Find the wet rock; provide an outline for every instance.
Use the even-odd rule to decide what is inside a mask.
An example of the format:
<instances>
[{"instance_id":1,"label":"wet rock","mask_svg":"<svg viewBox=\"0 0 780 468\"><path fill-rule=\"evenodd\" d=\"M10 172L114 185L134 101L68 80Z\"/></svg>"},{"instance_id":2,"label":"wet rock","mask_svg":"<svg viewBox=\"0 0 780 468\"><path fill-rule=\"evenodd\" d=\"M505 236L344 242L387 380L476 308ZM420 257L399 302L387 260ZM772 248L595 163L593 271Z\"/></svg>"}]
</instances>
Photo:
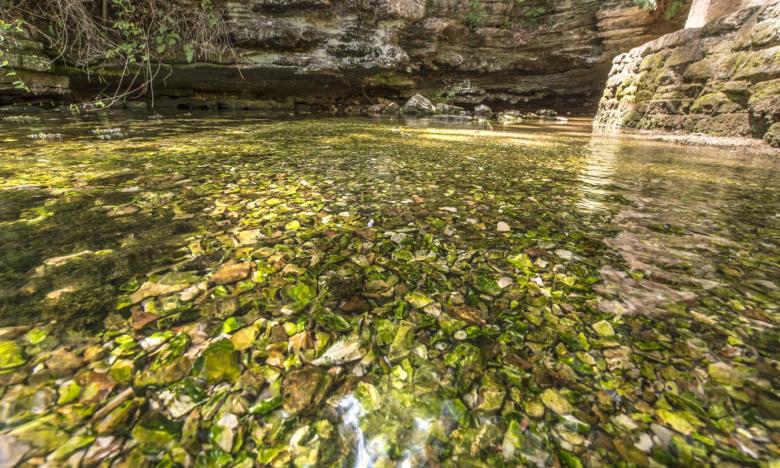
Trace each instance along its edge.
<instances>
[{"instance_id":1,"label":"wet rock","mask_svg":"<svg viewBox=\"0 0 780 468\"><path fill-rule=\"evenodd\" d=\"M414 337L413 333L414 329L414 324L407 321L401 321L397 326L396 333L389 347L388 357L392 363L409 355L411 351Z\"/></svg>"},{"instance_id":2,"label":"wet rock","mask_svg":"<svg viewBox=\"0 0 780 468\"><path fill-rule=\"evenodd\" d=\"M480 309L467 306L456 307L448 308L447 311L450 315L459 319L475 325L482 325L486 324L485 315Z\"/></svg>"},{"instance_id":3,"label":"wet rock","mask_svg":"<svg viewBox=\"0 0 780 468\"><path fill-rule=\"evenodd\" d=\"M62 348L60 348L52 353L50 357L46 361L46 367L51 371L53 376L63 376L80 367L84 364L84 361L74 353Z\"/></svg>"},{"instance_id":4,"label":"wet rock","mask_svg":"<svg viewBox=\"0 0 780 468\"><path fill-rule=\"evenodd\" d=\"M225 339L221 339L211 344L203 353L198 364L200 377L204 378L208 384L214 384L224 380L234 384L241 375L241 371L239 367L237 353L231 341Z\"/></svg>"},{"instance_id":5,"label":"wet rock","mask_svg":"<svg viewBox=\"0 0 780 468\"><path fill-rule=\"evenodd\" d=\"M555 389L549 388L542 393L541 398L542 401L545 406L554 412L559 415L564 415L572 412L573 408L569 402L557 391Z\"/></svg>"},{"instance_id":6,"label":"wet rock","mask_svg":"<svg viewBox=\"0 0 780 468\"><path fill-rule=\"evenodd\" d=\"M435 113L438 115L461 116L465 116L468 114L464 108L458 106L442 103L437 103L435 106Z\"/></svg>"},{"instance_id":7,"label":"wet rock","mask_svg":"<svg viewBox=\"0 0 780 468\"><path fill-rule=\"evenodd\" d=\"M420 94L415 94L406 102L402 108L402 113L406 115L429 115L434 114L436 110L434 105L426 98Z\"/></svg>"},{"instance_id":8,"label":"wet rock","mask_svg":"<svg viewBox=\"0 0 780 468\"><path fill-rule=\"evenodd\" d=\"M395 102L391 102L385 106L381 111L382 115L386 115L390 116L394 115L398 115L401 109L399 105Z\"/></svg>"},{"instance_id":9,"label":"wet rock","mask_svg":"<svg viewBox=\"0 0 780 468\"><path fill-rule=\"evenodd\" d=\"M360 313L369 310L369 304L362 296L355 295L350 298L344 302L341 306L341 310L346 313Z\"/></svg>"},{"instance_id":10,"label":"wet rock","mask_svg":"<svg viewBox=\"0 0 780 468\"><path fill-rule=\"evenodd\" d=\"M614 330L610 323L606 321L600 321L593 324L592 327L600 336L606 338L614 336L615 334Z\"/></svg>"},{"instance_id":11,"label":"wet rock","mask_svg":"<svg viewBox=\"0 0 780 468\"><path fill-rule=\"evenodd\" d=\"M476 106L474 110L474 115L478 117L487 118L488 118L492 117L494 113L493 113L492 109L488 106L483 104Z\"/></svg>"},{"instance_id":12,"label":"wet rock","mask_svg":"<svg viewBox=\"0 0 780 468\"><path fill-rule=\"evenodd\" d=\"M319 357L312 362L313 365L320 366L334 366L343 364L361 359L365 355L365 351L361 346L358 335L351 335L350 337L339 340L330 347Z\"/></svg>"},{"instance_id":13,"label":"wet rock","mask_svg":"<svg viewBox=\"0 0 780 468\"><path fill-rule=\"evenodd\" d=\"M132 304L136 304L146 299L174 293L181 291L188 286L185 284L171 284L173 285L150 282L144 282L139 289L130 295L130 300Z\"/></svg>"},{"instance_id":14,"label":"wet rock","mask_svg":"<svg viewBox=\"0 0 780 468\"><path fill-rule=\"evenodd\" d=\"M63 135L58 133L48 133L40 132L42 133L28 134L27 137L34 140L46 140L50 141L55 140L61 140L63 137Z\"/></svg>"},{"instance_id":15,"label":"wet rock","mask_svg":"<svg viewBox=\"0 0 780 468\"><path fill-rule=\"evenodd\" d=\"M742 386L745 380L749 375L747 370L737 368L725 362L718 362L709 364L707 371L711 378L716 382L723 385L738 387Z\"/></svg>"},{"instance_id":16,"label":"wet rock","mask_svg":"<svg viewBox=\"0 0 780 468\"><path fill-rule=\"evenodd\" d=\"M140 443L147 444L154 447L164 447L174 441L177 440L181 425L168 419L162 414L155 412L151 412L143 415L139 422L132 428L132 435L134 439Z\"/></svg>"},{"instance_id":17,"label":"wet rock","mask_svg":"<svg viewBox=\"0 0 780 468\"><path fill-rule=\"evenodd\" d=\"M405 296L406 301L410 303L414 307L421 309L431 304L433 301L431 298L420 292L412 292Z\"/></svg>"},{"instance_id":18,"label":"wet rock","mask_svg":"<svg viewBox=\"0 0 780 468\"><path fill-rule=\"evenodd\" d=\"M0 370L11 369L23 365L26 361L21 347L14 341L2 341L0 344Z\"/></svg>"},{"instance_id":19,"label":"wet rock","mask_svg":"<svg viewBox=\"0 0 780 468\"><path fill-rule=\"evenodd\" d=\"M259 324L254 324L240 329L231 336L231 341L236 351L242 351L251 347L255 341L259 333Z\"/></svg>"},{"instance_id":20,"label":"wet rock","mask_svg":"<svg viewBox=\"0 0 780 468\"><path fill-rule=\"evenodd\" d=\"M125 402L121 404L116 408L97 422L94 427L97 434L104 435L112 433L126 427L129 422L133 420L136 412L143 402L142 399L137 398Z\"/></svg>"},{"instance_id":21,"label":"wet rock","mask_svg":"<svg viewBox=\"0 0 780 468\"><path fill-rule=\"evenodd\" d=\"M32 447L27 443L7 434L3 435L0 435L0 466L5 466L10 467L17 466L19 462L23 459Z\"/></svg>"},{"instance_id":22,"label":"wet rock","mask_svg":"<svg viewBox=\"0 0 780 468\"><path fill-rule=\"evenodd\" d=\"M169 384L177 381L187 376L192 368L192 363L187 357L180 357L173 360L148 367L134 376L134 385L140 388L148 386L157 386Z\"/></svg>"},{"instance_id":23,"label":"wet rock","mask_svg":"<svg viewBox=\"0 0 780 468\"><path fill-rule=\"evenodd\" d=\"M132 215L140 211L140 208L130 205L126 205L124 206L120 206L112 208L107 214L108 217L113 218L118 218Z\"/></svg>"},{"instance_id":24,"label":"wet rock","mask_svg":"<svg viewBox=\"0 0 780 468\"><path fill-rule=\"evenodd\" d=\"M318 405L323 401L332 382L332 378L329 374L317 367L307 367L289 372L284 378L282 385L283 405L284 410L292 414L300 413L312 409Z\"/></svg>"},{"instance_id":25,"label":"wet rock","mask_svg":"<svg viewBox=\"0 0 780 468\"><path fill-rule=\"evenodd\" d=\"M222 285L231 284L247 278L249 277L254 268L254 264L251 262L243 262L241 263L229 263L224 265L210 278L210 282L217 285Z\"/></svg>"},{"instance_id":26,"label":"wet rock","mask_svg":"<svg viewBox=\"0 0 780 468\"><path fill-rule=\"evenodd\" d=\"M541 109L536 112L536 115L542 118L548 119L551 120L555 119L558 115L559 114L555 111L550 109Z\"/></svg>"},{"instance_id":27,"label":"wet rock","mask_svg":"<svg viewBox=\"0 0 780 468\"><path fill-rule=\"evenodd\" d=\"M233 449L236 437L236 432L239 426L239 419L234 413L225 412L211 428L210 435L211 440L220 448L225 452L230 453Z\"/></svg>"},{"instance_id":28,"label":"wet rock","mask_svg":"<svg viewBox=\"0 0 780 468\"><path fill-rule=\"evenodd\" d=\"M506 111L498 113L498 121L503 124L522 123L524 115L521 111Z\"/></svg>"}]
</instances>

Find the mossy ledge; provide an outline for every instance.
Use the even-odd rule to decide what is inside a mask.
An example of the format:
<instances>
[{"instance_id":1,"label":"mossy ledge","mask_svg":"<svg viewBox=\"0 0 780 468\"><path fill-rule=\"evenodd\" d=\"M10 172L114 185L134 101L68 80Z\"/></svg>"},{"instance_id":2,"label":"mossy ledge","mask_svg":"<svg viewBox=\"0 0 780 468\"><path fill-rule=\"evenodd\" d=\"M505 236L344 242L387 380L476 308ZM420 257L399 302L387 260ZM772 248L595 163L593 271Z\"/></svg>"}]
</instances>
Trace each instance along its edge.
<instances>
[{"instance_id":1,"label":"mossy ledge","mask_svg":"<svg viewBox=\"0 0 780 468\"><path fill-rule=\"evenodd\" d=\"M596 118L596 125L606 127L624 127L651 130L679 131L712 135L763 138L771 145L780 146L776 125L780 119L780 2L773 0L758 6L744 9L699 28L682 30L662 37L616 58Z\"/></svg>"}]
</instances>

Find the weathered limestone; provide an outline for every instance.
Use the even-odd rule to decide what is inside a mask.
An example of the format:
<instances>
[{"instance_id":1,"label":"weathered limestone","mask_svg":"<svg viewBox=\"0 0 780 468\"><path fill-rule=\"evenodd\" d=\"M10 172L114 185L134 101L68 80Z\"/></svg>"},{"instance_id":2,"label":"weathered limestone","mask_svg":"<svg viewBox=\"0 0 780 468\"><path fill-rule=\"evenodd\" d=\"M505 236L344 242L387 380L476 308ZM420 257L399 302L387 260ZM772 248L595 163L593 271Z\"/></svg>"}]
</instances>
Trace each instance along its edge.
<instances>
[{"instance_id":1,"label":"weathered limestone","mask_svg":"<svg viewBox=\"0 0 780 468\"><path fill-rule=\"evenodd\" d=\"M763 4L765 0L694 0L685 27L688 28L698 28L703 26L708 23L716 20L740 10L746 8L753 6L759 6Z\"/></svg>"},{"instance_id":2,"label":"weathered limestone","mask_svg":"<svg viewBox=\"0 0 780 468\"><path fill-rule=\"evenodd\" d=\"M662 37L616 58L596 118L597 125L609 127L628 127L646 129L675 130L729 136L746 136L763 137L772 125L780 121L780 0L769 0L764 5L747 8L708 24L704 28L682 30Z\"/></svg>"},{"instance_id":3,"label":"weathered limestone","mask_svg":"<svg viewBox=\"0 0 780 468\"><path fill-rule=\"evenodd\" d=\"M0 46L0 62L7 61L7 66L0 69L0 104L20 99L56 96L66 94L69 90L69 81L68 77L54 73L50 58L44 54L42 43L31 40L24 32L16 33L14 37L8 37ZM21 81L25 86L18 86L14 83Z\"/></svg>"},{"instance_id":4,"label":"weathered limestone","mask_svg":"<svg viewBox=\"0 0 780 468\"><path fill-rule=\"evenodd\" d=\"M175 65L172 73L155 84L155 106L224 108L233 106L238 97L241 107L256 102L275 102L288 109L326 109L335 104L342 112L384 96L401 104L417 92L430 97L446 97L448 102L471 109L482 103L495 109L555 107L561 110L594 111L613 56L682 26L684 14L672 21L634 6L630 0L523 0L362 0L354 3L335 0L231 0L214 2L222 9L240 64L222 62ZM72 88L89 96L100 90L106 83L79 75L70 77ZM175 0L187 6L193 0Z\"/></svg>"}]
</instances>

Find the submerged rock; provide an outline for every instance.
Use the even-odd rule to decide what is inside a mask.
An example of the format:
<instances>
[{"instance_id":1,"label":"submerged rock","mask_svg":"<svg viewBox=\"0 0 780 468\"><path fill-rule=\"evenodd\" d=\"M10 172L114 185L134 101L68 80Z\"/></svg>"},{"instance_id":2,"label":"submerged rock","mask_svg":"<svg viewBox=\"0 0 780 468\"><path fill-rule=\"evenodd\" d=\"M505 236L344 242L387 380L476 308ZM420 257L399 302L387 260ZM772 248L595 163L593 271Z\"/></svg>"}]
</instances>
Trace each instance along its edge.
<instances>
[{"instance_id":1,"label":"submerged rock","mask_svg":"<svg viewBox=\"0 0 780 468\"><path fill-rule=\"evenodd\" d=\"M200 359L199 367L200 369L199 375L206 380L207 383L212 384L225 380L231 383L235 383L241 375L241 371L239 367L237 353L231 341L226 339L221 339L211 344L203 353Z\"/></svg>"},{"instance_id":2,"label":"submerged rock","mask_svg":"<svg viewBox=\"0 0 780 468\"><path fill-rule=\"evenodd\" d=\"M230 263L222 266L209 280L213 283L219 285L231 284L249 277L254 268L254 264L250 262L241 262L239 263Z\"/></svg>"},{"instance_id":3,"label":"submerged rock","mask_svg":"<svg viewBox=\"0 0 780 468\"><path fill-rule=\"evenodd\" d=\"M0 370L4 370L18 367L25 364L26 360L24 357L22 349L15 341L2 341L0 344Z\"/></svg>"},{"instance_id":4,"label":"submerged rock","mask_svg":"<svg viewBox=\"0 0 780 468\"><path fill-rule=\"evenodd\" d=\"M554 412L559 415L564 415L572 412L573 408L569 402L557 391L554 389L548 388L542 393L541 398L545 406Z\"/></svg>"},{"instance_id":5,"label":"submerged rock","mask_svg":"<svg viewBox=\"0 0 780 468\"><path fill-rule=\"evenodd\" d=\"M319 405L326 396L328 390L332 382L332 378L329 374L317 367L307 367L289 372L284 378L282 383L283 409L291 414L295 414L307 411Z\"/></svg>"},{"instance_id":6,"label":"submerged rock","mask_svg":"<svg viewBox=\"0 0 780 468\"><path fill-rule=\"evenodd\" d=\"M340 365L360 359L365 355L365 350L362 349L358 335L352 335L349 337L338 341L329 348L319 357L312 362L313 365L322 366L333 366Z\"/></svg>"}]
</instances>

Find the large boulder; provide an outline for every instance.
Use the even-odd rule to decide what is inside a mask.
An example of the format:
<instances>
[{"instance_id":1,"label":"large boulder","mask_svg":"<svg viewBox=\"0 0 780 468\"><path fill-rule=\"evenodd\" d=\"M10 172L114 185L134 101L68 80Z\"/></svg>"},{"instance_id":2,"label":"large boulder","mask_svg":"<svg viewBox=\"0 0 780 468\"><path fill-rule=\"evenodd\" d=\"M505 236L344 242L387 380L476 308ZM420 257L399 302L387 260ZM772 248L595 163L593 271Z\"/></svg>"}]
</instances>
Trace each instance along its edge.
<instances>
[{"instance_id":1,"label":"large boulder","mask_svg":"<svg viewBox=\"0 0 780 468\"><path fill-rule=\"evenodd\" d=\"M418 93L411 97L403 107L402 110L403 114L408 115L431 115L435 113L436 109L432 102L420 94Z\"/></svg>"}]
</instances>

